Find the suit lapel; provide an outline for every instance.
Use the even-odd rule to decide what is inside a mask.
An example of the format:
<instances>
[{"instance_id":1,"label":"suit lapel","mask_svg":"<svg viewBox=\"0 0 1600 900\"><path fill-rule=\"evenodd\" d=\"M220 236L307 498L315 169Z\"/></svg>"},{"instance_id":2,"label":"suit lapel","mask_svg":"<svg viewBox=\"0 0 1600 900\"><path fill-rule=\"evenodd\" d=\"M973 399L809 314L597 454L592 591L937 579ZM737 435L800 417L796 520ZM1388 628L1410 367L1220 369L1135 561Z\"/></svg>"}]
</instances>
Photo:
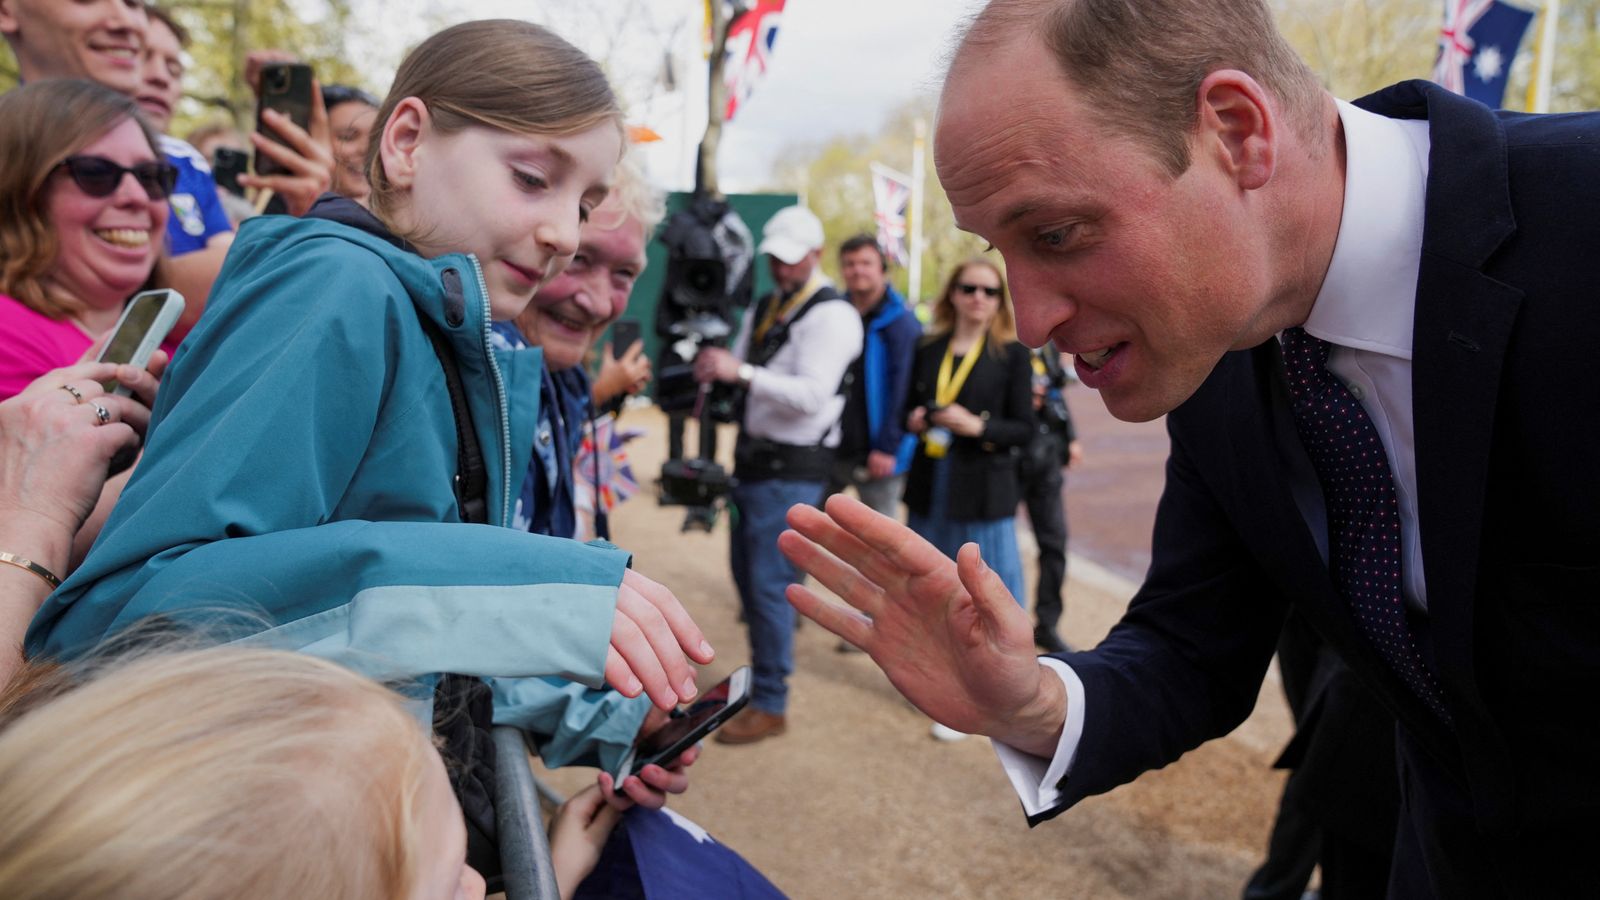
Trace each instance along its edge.
<instances>
[{"instance_id":1,"label":"suit lapel","mask_svg":"<svg viewBox=\"0 0 1600 900\"><path fill-rule=\"evenodd\" d=\"M1412 368L1418 508L1432 641L1439 674L1451 695L1475 704L1474 604L1486 488L1503 362L1523 293L1484 274L1485 264L1515 232L1504 130L1494 112L1427 83L1409 82L1359 102L1381 113L1406 117L1427 116L1430 124L1429 170L1422 253L1416 302Z\"/></svg>"}]
</instances>

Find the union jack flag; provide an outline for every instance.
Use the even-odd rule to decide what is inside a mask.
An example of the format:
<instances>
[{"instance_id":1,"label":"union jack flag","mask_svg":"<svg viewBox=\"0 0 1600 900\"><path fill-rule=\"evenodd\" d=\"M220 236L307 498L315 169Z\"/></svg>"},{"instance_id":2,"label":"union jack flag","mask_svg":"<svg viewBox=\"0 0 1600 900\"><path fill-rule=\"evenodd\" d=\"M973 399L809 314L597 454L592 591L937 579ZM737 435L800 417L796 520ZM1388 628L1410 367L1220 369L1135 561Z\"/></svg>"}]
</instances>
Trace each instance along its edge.
<instances>
[{"instance_id":1,"label":"union jack flag","mask_svg":"<svg viewBox=\"0 0 1600 900\"><path fill-rule=\"evenodd\" d=\"M1432 79L1448 89L1495 108L1501 107L1512 62L1525 32L1534 16L1534 12L1497 0L1446 0L1444 21L1439 38L1439 51Z\"/></svg>"},{"instance_id":2,"label":"union jack flag","mask_svg":"<svg viewBox=\"0 0 1600 900\"><path fill-rule=\"evenodd\" d=\"M875 162L870 164L875 207L876 239L890 260L901 266L908 264L909 254L906 243L907 231L906 213L911 191L911 177Z\"/></svg>"},{"instance_id":3,"label":"union jack flag","mask_svg":"<svg viewBox=\"0 0 1600 900\"><path fill-rule=\"evenodd\" d=\"M728 92L728 100L724 119L731 122L739 107L748 100L756 84L767 71L786 0L757 0L754 4L734 17L729 27L725 47L724 76Z\"/></svg>"},{"instance_id":4,"label":"union jack flag","mask_svg":"<svg viewBox=\"0 0 1600 900\"><path fill-rule=\"evenodd\" d=\"M635 429L616 430L614 416L607 414L593 421L592 427L587 427L573 464L576 488L573 492L577 522L576 535L581 541L596 537L596 498L600 501L602 515L639 492L639 485L632 471L625 448L626 443L643 435L643 431Z\"/></svg>"}]
</instances>

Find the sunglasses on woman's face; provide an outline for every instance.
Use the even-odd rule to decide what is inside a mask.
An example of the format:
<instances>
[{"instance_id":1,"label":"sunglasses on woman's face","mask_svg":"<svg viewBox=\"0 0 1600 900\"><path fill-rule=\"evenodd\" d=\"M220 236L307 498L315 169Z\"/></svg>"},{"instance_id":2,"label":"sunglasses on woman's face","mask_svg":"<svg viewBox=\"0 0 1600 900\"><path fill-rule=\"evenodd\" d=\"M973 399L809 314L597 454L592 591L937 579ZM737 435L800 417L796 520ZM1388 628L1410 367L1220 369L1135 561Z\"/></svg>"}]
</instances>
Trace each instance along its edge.
<instances>
[{"instance_id":1,"label":"sunglasses on woman's face","mask_svg":"<svg viewBox=\"0 0 1600 900\"><path fill-rule=\"evenodd\" d=\"M961 293L968 296L973 295L981 291L988 297L992 299L998 299L1001 295L1001 289L998 287L993 287L968 283L960 283L957 286Z\"/></svg>"},{"instance_id":2,"label":"sunglasses on woman's face","mask_svg":"<svg viewBox=\"0 0 1600 900\"><path fill-rule=\"evenodd\" d=\"M164 161L147 161L128 168L101 156L73 156L64 160L59 166L67 170L72 179L83 192L91 197L102 198L115 193L125 175L132 174L151 200L161 200L167 198L174 188L177 175L175 167Z\"/></svg>"}]
</instances>

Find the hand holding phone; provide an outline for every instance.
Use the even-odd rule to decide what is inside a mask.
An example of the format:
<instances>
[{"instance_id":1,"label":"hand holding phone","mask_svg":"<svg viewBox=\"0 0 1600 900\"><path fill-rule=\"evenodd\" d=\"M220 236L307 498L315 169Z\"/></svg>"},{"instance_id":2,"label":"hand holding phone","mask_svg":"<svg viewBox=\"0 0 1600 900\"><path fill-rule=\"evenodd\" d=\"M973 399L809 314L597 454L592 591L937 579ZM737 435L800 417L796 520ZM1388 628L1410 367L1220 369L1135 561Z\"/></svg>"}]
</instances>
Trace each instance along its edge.
<instances>
[{"instance_id":1,"label":"hand holding phone","mask_svg":"<svg viewBox=\"0 0 1600 900\"><path fill-rule=\"evenodd\" d=\"M141 369L147 366L151 356L174 327L185 308L185 300L176 290L158 289L140 293L129 301L96 361L131 365ZM103 385L108 392L121 396L130 396L131 390L115 381L108 381Z\"/></svg>"},{"instance_id":2,"label":"hand holding phone","mask_svg":"<svg viewBox=\"0 0 1600 900\"><path fill-rule=\"evenodd\" d=\"M300 128L309 130L312 116L314 75L311 66L303 63L269 62L260 67L260 97L258 106L256 130L265 137L285 146L290 146L263 118L263 114L270 109L283 115ZM263 176L281 174L289 174L289 170L265 153L258 150L255 155L255 174Z\"/></svg>"},{"instance_id":3,"label":"hand holding phone","mask_svg":"<svg viewBox=\"0 0 1600 900\"><path fill-rule=\"evenodd\" d=\"M707 691L692 703L674 710L667 722L639 739L613 774L615 784L620 785L628 775L636 775L647 765L668 765L731 718L749 702L750 668L742 665L726 679Z\"/></svg>"}]
</instances>

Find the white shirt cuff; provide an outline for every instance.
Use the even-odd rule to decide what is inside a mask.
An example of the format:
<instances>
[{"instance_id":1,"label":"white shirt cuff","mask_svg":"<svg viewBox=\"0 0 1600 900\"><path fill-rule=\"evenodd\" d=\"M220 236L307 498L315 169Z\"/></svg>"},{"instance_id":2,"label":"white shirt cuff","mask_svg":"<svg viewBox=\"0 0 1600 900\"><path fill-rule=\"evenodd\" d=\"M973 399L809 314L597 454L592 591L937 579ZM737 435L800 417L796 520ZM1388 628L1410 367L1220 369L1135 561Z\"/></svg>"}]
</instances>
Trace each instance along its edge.
<instances>
[{"instance_id":1,"label":"white shirt cuff","mask_svg":"<svg viewBox=\"0 0 1600 900\"><path fill-rule=\"evenodd\" d=\"M1066 695L1066 715L1062 735L1057 745L1054 757L1048 760L1016 749L1002 742L991 740L991 744L1023 806L1028 815L1037 815L1055 808L1061 802L1057 786L1069 773L1081 739L1085 717L1085 692L1081 681L1069 665L1057 659L1042 656L1039 662L1057 675L1063 683Z\"/></svg>"}]
</instances>

